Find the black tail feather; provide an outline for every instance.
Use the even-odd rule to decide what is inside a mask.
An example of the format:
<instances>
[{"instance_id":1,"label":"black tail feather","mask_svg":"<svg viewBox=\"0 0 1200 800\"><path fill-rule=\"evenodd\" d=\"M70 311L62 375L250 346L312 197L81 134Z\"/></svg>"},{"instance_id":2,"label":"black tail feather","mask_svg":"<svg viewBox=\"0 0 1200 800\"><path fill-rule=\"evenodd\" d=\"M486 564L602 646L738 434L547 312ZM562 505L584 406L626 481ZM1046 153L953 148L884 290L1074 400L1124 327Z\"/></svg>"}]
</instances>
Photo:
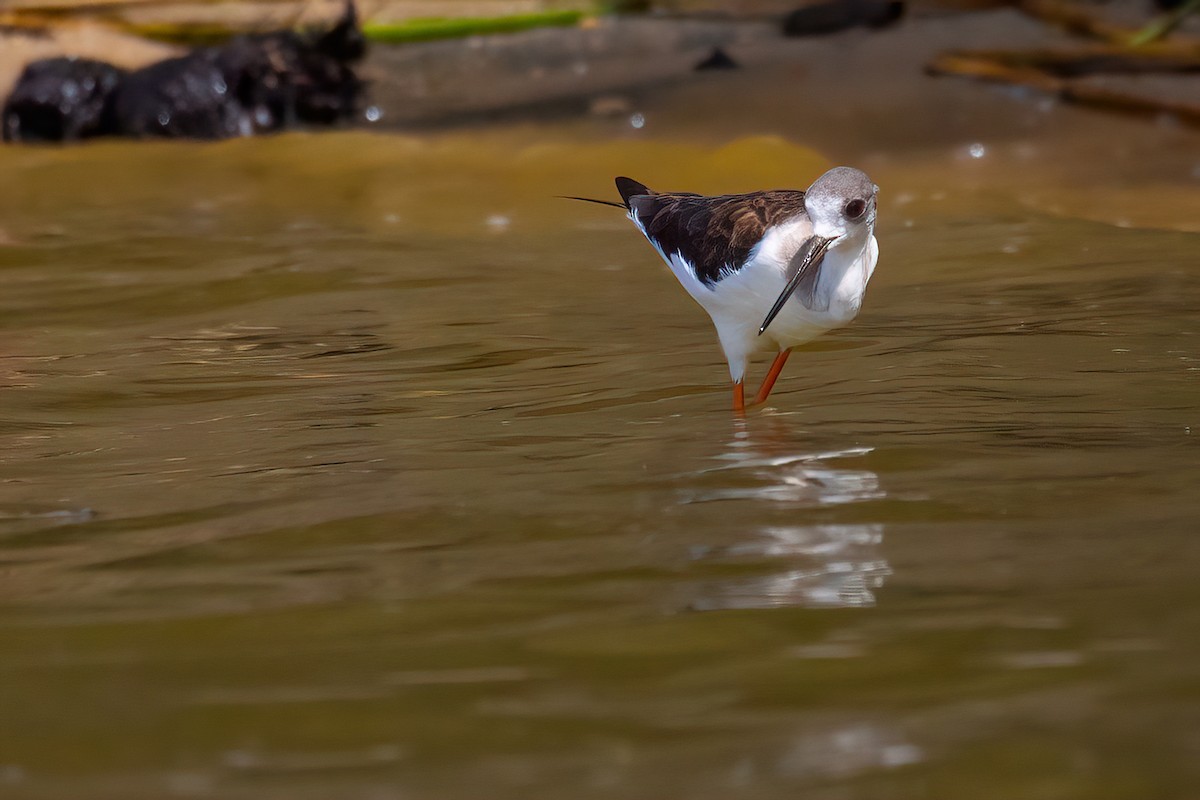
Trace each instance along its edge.
<instances>
[{"instance_id":1,"label":"black tail feather","mask_svg":"<svg viewBox=\"0 0 1200 800\"><path fill-rule=\"evenodd\" d=\"M640 196L653 195L654 192L641 183L626 177L616 177L615 182L616 186L622 197L626 208L630 208L630 201L632 197Z\"/></svg>"}]
</instances>

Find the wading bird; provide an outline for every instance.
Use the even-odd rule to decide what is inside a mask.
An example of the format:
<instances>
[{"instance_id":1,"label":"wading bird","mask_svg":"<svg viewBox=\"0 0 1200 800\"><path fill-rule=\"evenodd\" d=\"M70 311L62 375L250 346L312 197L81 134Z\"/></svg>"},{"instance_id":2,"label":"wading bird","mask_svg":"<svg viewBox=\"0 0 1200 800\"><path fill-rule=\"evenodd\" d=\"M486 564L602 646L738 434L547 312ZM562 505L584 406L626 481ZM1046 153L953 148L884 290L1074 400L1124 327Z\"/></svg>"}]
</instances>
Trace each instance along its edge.
<instances>
[{"instance_id":1,"label":"wading bird","mask_svg":"<svg viewBox=\"0 0 1200 800\"><path fill-rule=\"evenodd\" d=\"M874 233L877 188L861 170L838 166L821 175L806 191L778 190L716 196L676 192L656 192L625 176L615 179L623 204L600 202L621 207L659 253L687 292L712 317L733 380L733 409L745 411L743 380L751 354L776 347L777 354L752 403L765 402L793 347L850 322L857 314L879 255Z\"/></svg>"}]
</instances>

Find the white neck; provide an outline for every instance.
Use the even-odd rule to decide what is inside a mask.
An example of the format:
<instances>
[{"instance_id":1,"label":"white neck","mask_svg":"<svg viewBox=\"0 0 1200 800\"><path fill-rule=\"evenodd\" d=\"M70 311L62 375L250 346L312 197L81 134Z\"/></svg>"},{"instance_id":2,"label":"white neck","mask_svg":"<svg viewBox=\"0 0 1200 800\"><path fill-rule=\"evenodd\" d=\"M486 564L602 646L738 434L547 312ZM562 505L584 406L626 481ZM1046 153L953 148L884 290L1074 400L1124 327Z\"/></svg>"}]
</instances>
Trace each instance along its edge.
<instances>
[{"instance_id":1,"label":"white neck","mask_svg":"<svg viewBox=\"0 0 1200 800\"><path fill-rule=\"evenodd\" d=\"M820 268L820 274L815 294L820 308L827 308L830 316L841 321L848 321L854 318L860 308L867 284L874 270L878 252L872 225L867 224L854 227L831 245Z\"/></svg>"}]
</instances>

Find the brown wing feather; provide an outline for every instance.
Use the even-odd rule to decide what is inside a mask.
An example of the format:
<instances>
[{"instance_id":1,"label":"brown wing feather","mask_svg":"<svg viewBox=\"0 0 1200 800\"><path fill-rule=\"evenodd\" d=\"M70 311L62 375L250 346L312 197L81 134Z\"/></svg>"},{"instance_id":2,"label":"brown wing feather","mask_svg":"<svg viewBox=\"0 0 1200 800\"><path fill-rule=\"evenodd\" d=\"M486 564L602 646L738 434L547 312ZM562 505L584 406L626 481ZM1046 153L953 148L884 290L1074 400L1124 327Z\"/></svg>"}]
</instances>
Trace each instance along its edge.
<instances>
[{"instance_id":1,"label":"brown wing feather","mask_svg":"<svg viewBox=\"0 0 1200 800\"><path fill-rule=\"evenodd\" d=\"M746 264L752 250L768 229L804 212L804 193L797 190L778 190L710 197L686 193L652 193L642 185L625 179L628 183L620 187L624 199L648 238L663 252L669 255L678 253L692 266L698 278L710 287ZM625 192L634 188L632 183L646 192Z\"/></svg>"}]
</instances>

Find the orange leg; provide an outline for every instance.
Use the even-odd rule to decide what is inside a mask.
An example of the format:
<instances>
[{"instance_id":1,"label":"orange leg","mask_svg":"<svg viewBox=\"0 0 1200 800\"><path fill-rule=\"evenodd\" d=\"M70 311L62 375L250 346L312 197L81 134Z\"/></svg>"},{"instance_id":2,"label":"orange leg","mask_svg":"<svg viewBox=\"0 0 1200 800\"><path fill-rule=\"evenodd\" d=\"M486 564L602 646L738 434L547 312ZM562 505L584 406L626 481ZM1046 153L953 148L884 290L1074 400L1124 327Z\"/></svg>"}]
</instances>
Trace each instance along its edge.
<instances>
[{"instance_id":1,"label":"orange leg","mask_svg":"<svg viewBox=\"0 0 1200 800\"><path fill-rule=\"evenodd\" d=\"M744 386L743 382L739 380L733 384L733 410L740 413L745 411Z\"/></svg>"},{"instance_id":2,"label":"orange leg","mask_svg":"<svg viewBox=\"0 0 1200 800\"><path fill-rule=\"evenodd\" d=\"M754 404L760 404L766 401L790 354L791 348L780 350L775 358L754 399Z\"/></svg>"}]
</instances>

